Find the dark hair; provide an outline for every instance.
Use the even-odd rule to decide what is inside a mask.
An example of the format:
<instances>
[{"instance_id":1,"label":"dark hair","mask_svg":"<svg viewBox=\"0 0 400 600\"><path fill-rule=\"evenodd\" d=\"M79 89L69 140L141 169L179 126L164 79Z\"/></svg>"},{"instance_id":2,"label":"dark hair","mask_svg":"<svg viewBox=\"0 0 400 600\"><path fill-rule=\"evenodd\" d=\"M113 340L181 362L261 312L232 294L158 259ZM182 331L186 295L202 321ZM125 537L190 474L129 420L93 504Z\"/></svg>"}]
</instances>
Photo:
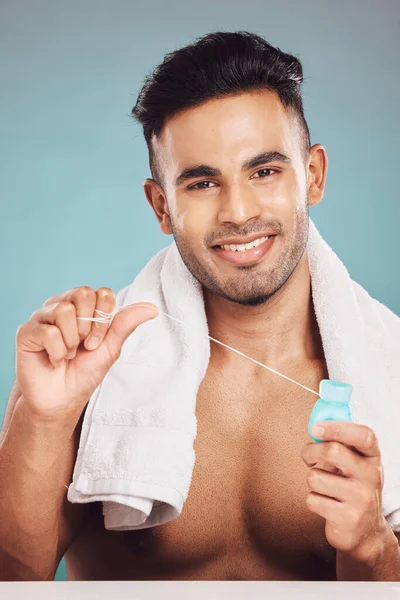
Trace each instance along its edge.
<instances>
[{"instance_id":1,"label":"dark hair","mask_svg":"<svg viewBox=\"0 0 400 600\"><path fill-rule=\"evenodd\" d=\"M172 116L184 109L197 106L213 98L235 95L249 91L271 90L276 92L284 106L294 111L300 122L305 156L310 148L310 133L305 119L301 91L303 80L303 71L301 63L298 58L271 45L259 35L245 31L235 32L214 32L200 38L195 42L166 55L162 63L146 78L131 114L142 126L149 153L150 170L154 179L161 185L161 175L151 143L153 135L157 137L161 132L167 118Z\"/></svg>"}]
</instances>

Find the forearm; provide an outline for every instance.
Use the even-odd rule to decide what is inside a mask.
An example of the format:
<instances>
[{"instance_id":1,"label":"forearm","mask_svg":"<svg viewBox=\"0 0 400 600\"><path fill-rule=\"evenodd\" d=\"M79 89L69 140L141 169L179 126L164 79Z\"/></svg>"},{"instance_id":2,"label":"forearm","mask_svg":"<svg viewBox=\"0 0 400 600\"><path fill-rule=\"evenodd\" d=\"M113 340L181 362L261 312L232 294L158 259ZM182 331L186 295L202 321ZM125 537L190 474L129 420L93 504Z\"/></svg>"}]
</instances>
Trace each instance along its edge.
<instances>
[{"instance_id":1,"label":"forearm","mask_svg":"<svg viewBox=\"0 0 400 600\"><path fill-rule=\"evenodd\" d=\"M400 548L398 540L388 525L384 535L375 546L364 552L362 557L354 557L350 554L342 552L337 552L336 571L338 581L400 581Z\"/></svg>"},{"instance_id":2,"label":"forearm","mask_svg":"<svg viewBox=\"0 0 400 600\"><path fill-rule=\"evenodd\" d=\"M26 408L21 400L16 406L7 432L0 447L0 580L18 580L51 579L57 567L59 518L65 492L61 479L63 459L66 444L73 432L73 424L69 427L36 421L27 414Z\"/></svg>"}]
</instances>

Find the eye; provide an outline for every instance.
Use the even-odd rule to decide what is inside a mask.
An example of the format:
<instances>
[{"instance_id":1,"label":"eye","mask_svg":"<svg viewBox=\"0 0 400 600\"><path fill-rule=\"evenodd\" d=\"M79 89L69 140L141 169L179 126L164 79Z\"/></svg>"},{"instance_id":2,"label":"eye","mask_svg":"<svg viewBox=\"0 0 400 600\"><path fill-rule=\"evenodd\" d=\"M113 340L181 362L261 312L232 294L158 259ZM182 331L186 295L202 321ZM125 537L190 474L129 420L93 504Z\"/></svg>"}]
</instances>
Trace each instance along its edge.
<instances>
[{"instance_id":1,"label":"eye","mask_svg":"<svg viewBox=\"0 0 400 600\"><path fill-rule=\"evenodd\" d=\"M188 187L187 190L202 189L210 189L211 186L208 184L215 184L211 181L205 180ZM262 174L264 174L257 177L255 178L266 178L270 177L270 174L279 172L278 170L269 168L263 168L255 173L255 175Z\"/></svg>"},{"instance_id":2,"label":"eye","mask_svg":"<svg viewBox=\"0 0 400 600\"><path fill-rule=\"evenodd\" d=\"M198 186L202 186L205 184L209 184L214 182L209 181L205 180L207 181L202 181L197 183L192 186L190 186L187 188L188 190L197 189L209 189L209 186L204 187L200 187Z\"/></svg>"},{"instance_id":3,"label":"eye","mask_svg":"<svg viewBox=\"0 0 400 600\"><path fill-rule=\"evenodd\" d=\"M274 169L268 168L264 168L258 171L257 171L255 175L262 173L268 172L271 173L278 173L278 171ZM270 175L262 175L259 177L255 177L258 178L266 178Z\"/></svg>"}]
</instances>

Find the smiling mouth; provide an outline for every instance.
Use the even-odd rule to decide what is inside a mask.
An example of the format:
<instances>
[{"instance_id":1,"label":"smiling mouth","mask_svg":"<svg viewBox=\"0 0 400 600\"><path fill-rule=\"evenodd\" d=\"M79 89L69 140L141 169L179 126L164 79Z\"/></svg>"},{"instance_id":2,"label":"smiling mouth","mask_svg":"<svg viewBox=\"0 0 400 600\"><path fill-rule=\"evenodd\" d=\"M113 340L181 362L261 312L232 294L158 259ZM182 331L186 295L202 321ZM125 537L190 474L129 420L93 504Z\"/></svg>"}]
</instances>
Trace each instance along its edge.
<instances>
[{"instance_id":1,"label":"smiling mouth","mask_svg":"<svg viewBox=\"0 0 400 600\"><path fill-rule=\"evenodd\" d=\"M276 234L273 235L265 236L247 244L234 245L214 246L213 249L220 258L237 265L247 265L256 264L260 262L271 248L277 236Z\"/></svg>"}]
</instances>

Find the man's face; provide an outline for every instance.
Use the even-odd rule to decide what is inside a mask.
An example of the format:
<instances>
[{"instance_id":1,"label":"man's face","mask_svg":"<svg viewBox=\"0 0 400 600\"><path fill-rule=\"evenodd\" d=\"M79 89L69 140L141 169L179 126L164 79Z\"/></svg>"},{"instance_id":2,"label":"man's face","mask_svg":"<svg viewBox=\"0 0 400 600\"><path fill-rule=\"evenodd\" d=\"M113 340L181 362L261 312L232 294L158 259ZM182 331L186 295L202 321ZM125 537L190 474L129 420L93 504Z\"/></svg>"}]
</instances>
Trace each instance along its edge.
<instances>
[{"instance_id":1,"label":"man's face","mask_svg":"<svg viewBox=\"0 0 400 600\"><path fill-rule=\"evenodd\" d=\"M287 112L274 92L261 92L212 100L198 107L186 110L167 121L159 140L154 140L153 145L163 176L163 190L166 215L161 228L167 233L172 232L183 261L196 279L213 294L243 305L255 306L265 303L288 279L304 253L308 236L308 216L307 177L300 128L296 120ZM220 249L221 244L239 244L249 238L269 238L256 247L245 251ZM279 153L283 156L261 157L252 164L246 164L262 153Z\"/></svg>"}]
</instances>

